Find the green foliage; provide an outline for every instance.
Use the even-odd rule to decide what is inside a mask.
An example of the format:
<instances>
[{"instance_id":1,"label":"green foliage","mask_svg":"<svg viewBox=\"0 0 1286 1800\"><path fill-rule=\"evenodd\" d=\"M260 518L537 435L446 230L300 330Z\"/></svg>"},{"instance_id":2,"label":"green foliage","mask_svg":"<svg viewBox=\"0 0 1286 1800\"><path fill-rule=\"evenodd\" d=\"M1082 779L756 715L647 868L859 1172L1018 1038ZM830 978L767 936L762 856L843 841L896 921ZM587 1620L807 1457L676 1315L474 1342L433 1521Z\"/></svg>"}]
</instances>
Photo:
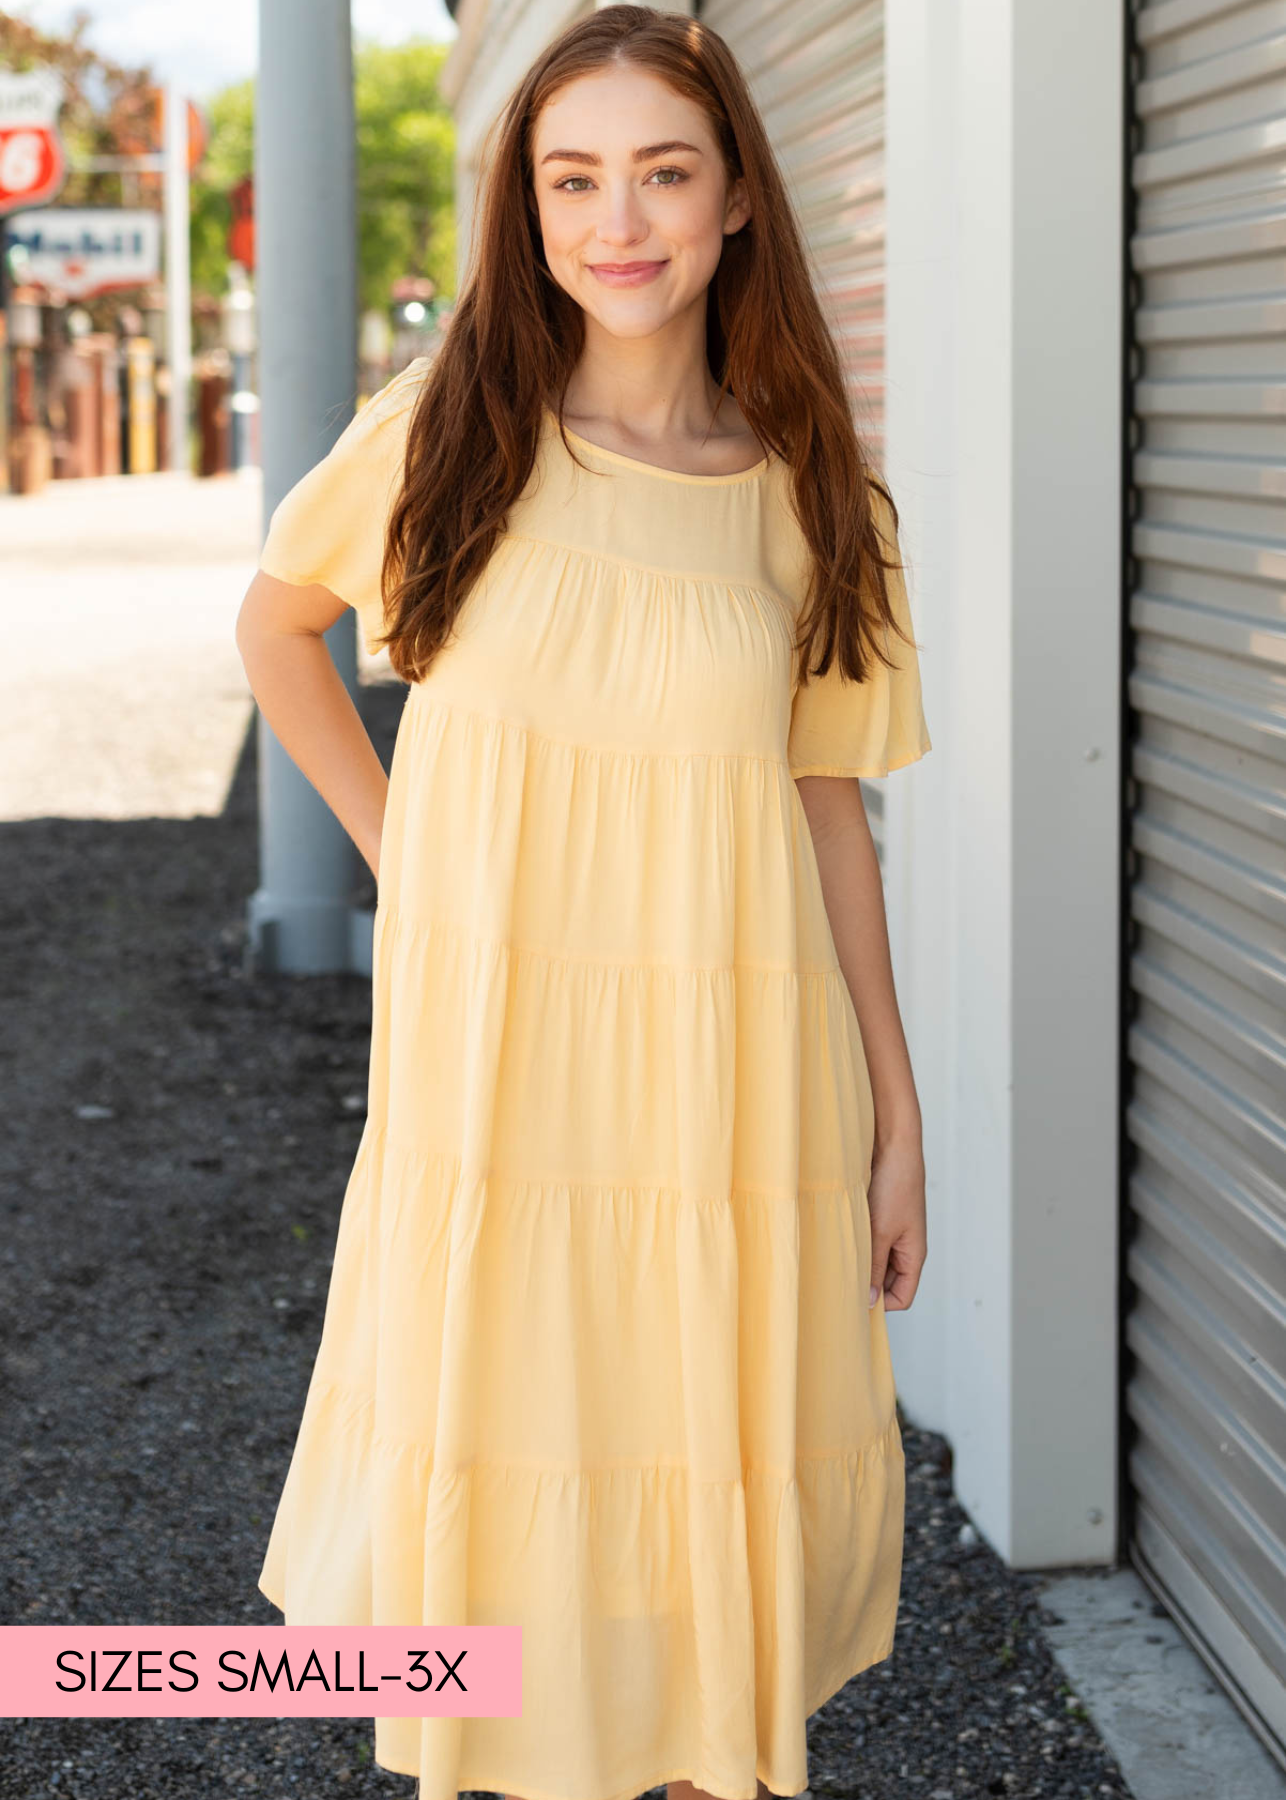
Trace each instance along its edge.
<instances>
[{"instance_id":1,"label":"green foliage","mask_svg":"<svg viewBox=\"0 0 1286 1800\"><path fill-rule=\"evenodd\" d=\"M387 306L391 282L403 274L428 275L443 295L455 293L454 181L454 121L438 93L438 79L448 46L419 40L399 47L359 45L356 54L355 100L357 117L359 292L362 308Z\"/></svg>"},{"instance_id":2,"label":"green foliage","mask_svg":"<svg viewBox=\"0 0 1286 1800\"><path fill-rule=\"evenodd\" d=\"M58 117L59 133L70 163L95 155L140 148L155 79L149 67L127 68L103 56L84 41L93 20L89 9L79 8L64 31L46 32L18 14L0 10L0 68L21 72L35 68L51 68L63 81L63 98ZM113 173L79 171L72 168L53 203L62 207L140 205L159 204L160 177L145 174L126 179L124 195L120 177Z\"/></svg>"},{"instance_id":3,"label":"green foliage","mask_svg":"<svg viewBox=\"0 0 1286 1800\"><path fill-rule=\"evenodd\" d=\"M448 47L424 40L393 47L359 44L355 53L359 295L361 308L387 308L394 279L405 274L430 275L443 295L455 292L454 201L454 123L438 92L438 77ZM194 181L192 201L192 279L194 291L217 297L225 291L231 188L253 168L254 82L246 81L222 91L206 107L211 134L206 156Z\"/></svg>"},{"instance_id":4,"label":"green foliage","mask_svg":"<svg viewBox=\"0 0 1286 1800\"><path fill-rule=\"evenodd\" d=\"M209 130L206 152L192 180L190 239L192 293L220 297L227 287L227 236L231 220L230 192L245 175L252 173L254 146L254 82L249 79L222 90L204 107Z\"/></svg>"}]
</instances>

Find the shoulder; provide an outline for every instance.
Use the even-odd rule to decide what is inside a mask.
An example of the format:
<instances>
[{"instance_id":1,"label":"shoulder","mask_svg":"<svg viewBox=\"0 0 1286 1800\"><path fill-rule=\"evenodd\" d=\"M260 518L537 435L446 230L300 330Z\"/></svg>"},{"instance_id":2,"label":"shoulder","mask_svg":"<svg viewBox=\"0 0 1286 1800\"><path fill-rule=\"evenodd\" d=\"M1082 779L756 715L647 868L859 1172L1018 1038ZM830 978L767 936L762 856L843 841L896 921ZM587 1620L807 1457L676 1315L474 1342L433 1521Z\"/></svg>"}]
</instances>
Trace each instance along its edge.
<instances>
[{"instance_id":1,"label":"shoulder","mask_svg":"<svg viewBox=\"0 0 1286 1800\"><path fill-rule=\"evenodd\" d=\"M361 419L368 428L407 417L415 405L433 359L424 356L415 359L391 379L359 408L354 417L354 423Z\"/></svg>"},{"instance_id":2,"label":"shoulder","mask_svg":"<svg viewBox=\"0 0 1286 1800\"><path fill-rule=\"evenodd\" d=\"M334 479L390 479L401 466L411 418L432 359L422 356L408 365L360 405L317 467L319 482L323 473Z\"/></svg>"},{"instance_id":3,"label":"shoulder","mask_svg":"<svg viewBox=\"0 0 1286 1800\"><path fill-rule=\"evenodd\" d=\"M265 546L280 564L320 566L321 545L340 540L355 544L363 542L381 516L387 517L401 478L410 418L432 360L423 356L409 364L359 407L326 453L289 490L274 509ZM314 574L341 595L352 591L352 586Z\"/></svg>"}]
</instances>

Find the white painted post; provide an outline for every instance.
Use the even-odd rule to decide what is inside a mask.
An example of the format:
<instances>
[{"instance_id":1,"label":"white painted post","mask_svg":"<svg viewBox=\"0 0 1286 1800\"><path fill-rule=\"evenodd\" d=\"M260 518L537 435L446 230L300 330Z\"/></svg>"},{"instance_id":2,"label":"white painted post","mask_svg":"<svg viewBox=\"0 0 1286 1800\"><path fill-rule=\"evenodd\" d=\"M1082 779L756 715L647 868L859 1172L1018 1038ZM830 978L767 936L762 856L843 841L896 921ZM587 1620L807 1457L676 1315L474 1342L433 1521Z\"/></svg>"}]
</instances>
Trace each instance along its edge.
<instances>
[{"instance_id":1,"label":"white painted post","mask_svg":"<svg viewBox=\"0 0 1286 1800\"><path fill-rule=\"evenodd\" d=\"M1016 1567L1112 1561L1117 1553L1117 1239L1120 610L1124 0L1108 0L1075 13L1013 0L891 0L886 9L888 206L887 466L915 570L916 627L926 643L925 706L934 743L898 844L898 865L914 872L898 937L900 992L925 1115L930 1258L913 1308L889 1318L896 1376L910 1416L945 1433L955 1449L955 1492L991 1543Z\"/></svg>"}]
</instances>

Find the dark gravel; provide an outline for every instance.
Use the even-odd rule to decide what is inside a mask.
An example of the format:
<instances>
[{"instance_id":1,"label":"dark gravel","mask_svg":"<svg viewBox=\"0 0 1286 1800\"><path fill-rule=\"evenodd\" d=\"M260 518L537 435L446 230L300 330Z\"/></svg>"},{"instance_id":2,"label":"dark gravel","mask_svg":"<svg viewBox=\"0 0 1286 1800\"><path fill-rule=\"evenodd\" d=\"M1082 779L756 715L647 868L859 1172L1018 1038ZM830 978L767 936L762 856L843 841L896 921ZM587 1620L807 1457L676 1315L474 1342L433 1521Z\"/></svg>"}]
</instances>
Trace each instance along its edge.
<instances>
[{"instance_id":1,"label":"dark gravel","mask_svg":"<svg viewBox=\"0 0 1286 1800\"><path fill-rule=\"evenodd\" d=\"M0 1135L0 1475L5 1541L0 1570L0 1621L6 1624L279 1623L255 1585L319 1337L338 1212L364 1118L370 984L357 977L248 977L244 967L244 904L256 881L253 730L225 813L214 819L109 822L42 819L0 826L0 993L5 994ZM811 1721L813 1793L949 1800L986 1795L1085 1799L1128 1794L1115 1763L1076 1704L1040 1633L1039 1577L1009 1571L984 1544L962 1542L944 1440L905 1424L908 1500L905 1574L895 1655L854 1681ZM371 1720L0 1721L0 1800L194 1800L195 1796L399 1795L413 1800L414 1782L373 1765ZM385 680L362 690L367 722L387 761L404 689Z\"/></svg>"}]
</instances>

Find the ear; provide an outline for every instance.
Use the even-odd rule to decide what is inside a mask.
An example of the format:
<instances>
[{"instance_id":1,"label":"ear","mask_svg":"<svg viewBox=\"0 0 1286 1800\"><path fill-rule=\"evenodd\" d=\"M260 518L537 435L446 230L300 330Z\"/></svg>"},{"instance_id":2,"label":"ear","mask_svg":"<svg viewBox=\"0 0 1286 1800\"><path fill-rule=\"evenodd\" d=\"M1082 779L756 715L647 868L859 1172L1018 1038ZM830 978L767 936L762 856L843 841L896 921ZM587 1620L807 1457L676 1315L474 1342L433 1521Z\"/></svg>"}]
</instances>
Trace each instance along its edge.
<instances>
[{"instance_id":1,"label":"ear","mask_svg":"<svg viewBox=\"0 0 1286 1800\"><path fill-rule=\"evenodd\" d=\"M723 229L725 234L732 234L741 229L751 216L751 211L744 177L738 177L729 187L725 203Z\"/></svg>"}]
</instances>

